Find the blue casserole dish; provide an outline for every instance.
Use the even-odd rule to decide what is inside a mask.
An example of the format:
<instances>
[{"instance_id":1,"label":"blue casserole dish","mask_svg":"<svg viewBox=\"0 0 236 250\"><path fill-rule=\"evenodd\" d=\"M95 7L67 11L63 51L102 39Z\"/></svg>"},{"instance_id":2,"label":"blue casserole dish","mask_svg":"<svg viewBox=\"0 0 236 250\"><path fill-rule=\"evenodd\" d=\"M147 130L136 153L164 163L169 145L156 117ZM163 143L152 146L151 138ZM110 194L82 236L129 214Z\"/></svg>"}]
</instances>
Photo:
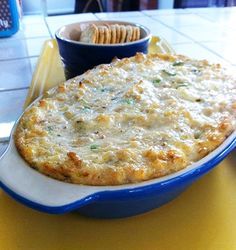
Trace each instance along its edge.
<instances>
[{"instance_id":1,"label":"blue casserole dish","mask_svg":"<svg viewBox=\"0 0 236 250\"><path fill-rule=\"evenodd\" d=\"M11 196L20 202L34 209L51 214L63 214L73 211L77 211L83 215L101 218L118 218L131 216L143 213L161 206L177 197L180 194L197 179L208 172L228 155L236 146L236 130L216 149L204 158L182 170L170 175L155 179L134 184L121 185L117 186L91 186L66 183L50 178L40 173L29 167L25 161L21 158L16 149L12 136L7 150L2 156L0 160L0 186Z\"/></svg>"}]
</instances>

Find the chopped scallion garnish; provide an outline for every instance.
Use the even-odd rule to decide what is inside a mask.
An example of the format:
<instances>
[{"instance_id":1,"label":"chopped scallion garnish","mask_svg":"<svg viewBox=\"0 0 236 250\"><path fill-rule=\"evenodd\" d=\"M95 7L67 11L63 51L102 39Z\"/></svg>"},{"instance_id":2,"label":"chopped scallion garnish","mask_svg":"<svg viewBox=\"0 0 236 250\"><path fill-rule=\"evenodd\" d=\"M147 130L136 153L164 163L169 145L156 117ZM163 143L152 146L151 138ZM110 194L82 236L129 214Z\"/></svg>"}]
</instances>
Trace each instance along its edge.
<instances>
[{"instance_id":1,"label":"chopped scallion garnish","mask_svg":"<svg viewBox=\"0 0 236 250\"><path fill-rule=\"evenodd\" d=\"M194 137L195 139L199 139L201 137L202 133L203 132L198 131L194 133Z\"/></svg>"},{"instance_id":2,"label":"chopped scallion garnish","mask_svg":"<svg viewBox=\"0 0 236 250\"><path fill-rule=\"evenodd\" d=\"M99 146L96 144L92 144L90 147L91 150L95 150L98 149Z\"/></svg>"},{"instance_id":3,"label":"chopped scallion garnish","mask_svg":"<svg viewBox=\"0 0 236 250\"><path fill-rule=\"evenodd\" d=\"M99 90L102 92L112 91L114 89L110 86L106 86L104 87L103 87Z\"/></svg>"},{"instance_id":4,"label":"chopped scallion garnish","mask_svg":"<svg viewBox=\"0 0 236 250\"><path fill-rule=\"evenodd\" d=\"M176 86L176 90L177 89L181 87L188 87L190 85L187 83L180 83Z\"/></svg>"},{"instance_id":5,"label":"chopped scallion garnish","mask_svg":"<svg viewBox=\"0 0 236 250\"><path fill-rule=\"evenodd\" d=\"M161 81L161 79L155 79L151 82L153 82L153 84L157 86L157 84L158 86Z\"/></svg>"},{"instance_id":6,"label":"chopped scallion garnish","mask_svg":"<svg viewBox=\"0 0 236 250\"><path fill-rule=\"evenodd\" d=\"M196 68L194 68L190 71L196 74L199 74L201 71L198 69Z\"/></svg>"},{"instance_id":7,"label":"chopped scallion garnish","mask_svg":"<svg viewBox=\"0 0 236 250\"><path fill-rule=\"evenodd\" d=\"M176 73L168 71L164 69L163 71L162 69L162 72L169 76L175 76L176 74Z\"/></svg>"},{"instance_id":8,"label":"chopped scallion garnish","mask_svg":"<svg viewBox=\"0 0 236 250\"><path fill-rule=\"evenodd\" d=\"M185 64L181 61L177 61L172 64L174 66L181 66Z\"/></svg>"},{"instance_id":9,"label":"chopped scallion garnish","mask_svg":"<svg viewBox=\"0 0 236 250\"><path fill-rule=\"evenodd\" d=\"M53 127L52 126L48 126L47 129L49 131L53 131Z\"/></svg>"},{"instance_id":10,"label":"chopped scallion garnish","mask_svg":"<svg viewBox=\"0 0 236 250\"><path fill-rule=\"evenodd\" d=\"M132 105L136 102L132 99L131 98L127 99L124 99L123 102L128 104L131 105Z\"/></svg>"},{"instance_id":11,"label":"chopped scallion garnish","mask_svg":"<svg viewBox=\"0 0 236 250\"><path fill-rule=\"evenodd\" d=\"M92 109L88 106L84 106L83 109L84 110L86 111Z\"/></svg>"}]
</instances>

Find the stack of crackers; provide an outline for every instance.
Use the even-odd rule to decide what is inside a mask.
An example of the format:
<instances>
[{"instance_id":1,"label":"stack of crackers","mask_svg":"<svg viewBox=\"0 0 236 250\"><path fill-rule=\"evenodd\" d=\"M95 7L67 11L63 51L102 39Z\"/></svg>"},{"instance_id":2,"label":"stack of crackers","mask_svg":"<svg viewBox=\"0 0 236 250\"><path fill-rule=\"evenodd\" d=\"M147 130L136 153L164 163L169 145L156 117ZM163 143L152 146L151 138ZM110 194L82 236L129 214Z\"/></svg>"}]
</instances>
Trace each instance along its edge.
<instances>
[{"instance_id":1,"label":"stack of crackers","mask_svg":"<svg viewBox=\"0 0 236 250\"><path fill-rule=\"evenodd\" d=\"M81 33L79 42L98 44L110 44L123 43L135 41L140 39L140 28L136 26L127 25L113 24L109 25L111 24L99 25L91 24L85 28Z\"/></svg>"}]
</instances>

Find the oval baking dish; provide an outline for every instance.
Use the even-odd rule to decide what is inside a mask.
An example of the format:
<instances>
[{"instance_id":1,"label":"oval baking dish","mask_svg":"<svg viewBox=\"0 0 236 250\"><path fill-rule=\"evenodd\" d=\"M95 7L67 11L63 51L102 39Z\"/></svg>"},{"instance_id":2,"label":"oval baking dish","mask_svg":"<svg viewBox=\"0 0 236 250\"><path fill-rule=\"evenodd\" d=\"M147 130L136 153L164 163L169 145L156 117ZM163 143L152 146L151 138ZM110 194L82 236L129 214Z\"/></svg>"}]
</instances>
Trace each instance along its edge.
<instances>
[{"instance_id":1,"label":"oval baking dish","mask_svg":"<svg viewBox=\"0 0 236 250\"><path fill-rule=\"evenodd\" d=\"M103 218L117 218L131 216L146 212L150 210L158 207L172 200L185 190L192 183L210 170L226 157L236 146L236 131L234 131L218 148L199 161L178 172L159 178L134 184L130 184L117 186L89 186L66 183L52 179L30 168L17 152L12 136L8 148L0 160L0 186L11 196L20 202L34 209L48 213L55 214L62 214L72 211L76 211L88 216Z\"/></svg>"}]
</instances>

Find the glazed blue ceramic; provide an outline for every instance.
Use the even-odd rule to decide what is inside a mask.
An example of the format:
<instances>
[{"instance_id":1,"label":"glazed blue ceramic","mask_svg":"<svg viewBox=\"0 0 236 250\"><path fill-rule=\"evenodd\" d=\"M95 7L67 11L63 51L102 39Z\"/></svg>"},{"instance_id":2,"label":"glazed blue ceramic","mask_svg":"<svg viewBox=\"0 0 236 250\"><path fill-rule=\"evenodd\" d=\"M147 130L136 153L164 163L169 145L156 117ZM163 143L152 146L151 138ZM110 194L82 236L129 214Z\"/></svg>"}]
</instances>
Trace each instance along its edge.
<instances>
[{"instance_id":1,"label":"glazed blue ceramic","mask_svg":"<svg viewBox=\"0 0 236 250\"><path fill-rule=\"evenodd\" d=\"M0 14L0 18L1 22L0 27L0 38L3 37L8 37L14 35L19 29L20 23L19 25L19 20L20 18L17 3L17 1L13 0L10 0L6 1L1 1Z\"/></svg>"},{"instance_id":2,"label":"glazed blue ceramic","mask_svg":"<svg viewBox=\"0 0 236 250\"><path fill-rule=\"evenodd\" d=\"M56 37L62 62L63 62L65 71L66 79L69 79L75 76L79 75L92 68L100 64L106 63L110 63L114 57L121 58L134 56L138 52L147 53L148 47L149 42L151 37L148 29L140 25L128 22L110 21L92 21L88 22L76 23L72 24L61 27L56 33ZM136 41L132 42L117 44L93 44L83 43L78 41L81 27L88 25L88 24L93 23L98 25L118 23L118 24L136 26L140 27L141 32L141 39Z\"/></svg>"},{"instance_id":3,"label":"glazed blue ceramic","mask_svg":"<svg viewBox=\"0 0 236 250\"><path fill-rule=\"evenodd\" d=\"M224 143L211 153L199 161L184 169L173 174L159 178L135 184L131 184L116 186L90 186L65 183L45 176L29 167L25 161L20 157L15 147L12 137L8 149L0 160L0 185L4 191L17 200L27 206L40 211L53 214L61 214L75 211L87 216L102 218L119 218L137 215L159 207L174 199L180 194L197 179L209 171L227 156L236 146L236 131L228 137Z\"/></svg>"}]
</instances>

